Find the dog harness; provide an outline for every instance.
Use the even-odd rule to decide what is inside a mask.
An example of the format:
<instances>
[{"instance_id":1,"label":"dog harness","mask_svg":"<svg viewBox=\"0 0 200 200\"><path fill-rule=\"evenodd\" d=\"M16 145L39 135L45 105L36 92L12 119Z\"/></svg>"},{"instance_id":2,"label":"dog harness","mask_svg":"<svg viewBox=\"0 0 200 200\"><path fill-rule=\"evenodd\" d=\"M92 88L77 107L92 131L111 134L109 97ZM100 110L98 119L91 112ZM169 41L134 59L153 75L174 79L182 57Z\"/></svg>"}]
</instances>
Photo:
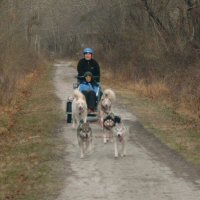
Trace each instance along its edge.
<instances>
[{"instance_id":1,"label":"dog harness","mask_svg":"<svg viewBox=\"0 0 200 200\"><path fill-rule=\"evenodd\" d=\"M111 130L116 124L116 123L120 123L121 122L121 118L118 116L116 116L112 113L110 113L106 118L105 117L103 121L103 125L107 130Z\"/></svg>"}]
</instances>

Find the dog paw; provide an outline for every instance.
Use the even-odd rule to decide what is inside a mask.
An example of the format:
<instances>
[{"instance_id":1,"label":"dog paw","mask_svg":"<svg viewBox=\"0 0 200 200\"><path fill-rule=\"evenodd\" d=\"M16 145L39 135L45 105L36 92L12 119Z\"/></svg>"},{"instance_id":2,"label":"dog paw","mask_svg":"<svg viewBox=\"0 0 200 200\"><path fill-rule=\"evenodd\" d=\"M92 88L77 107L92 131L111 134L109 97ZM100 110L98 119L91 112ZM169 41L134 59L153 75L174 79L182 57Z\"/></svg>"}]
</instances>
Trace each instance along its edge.
<instances>
[{"instance_id":1,"label":"dog paw","mask_svg":"<svg viewBox=\"0 0 200 200\"><path fill-rule=\"evenodd\" d=\"M77 128L76 127L73 123L72 128L73 129Z\"/></svg>"},{"instance_id":2,"label":"dog paw","mask_svg":"<svg viewBox=\"0 0 200 200\"><path fill-rule=\"evenodd\" d=\"M82 154L80 157L81 159L85 157L83 156Z\"/></svg>"}]
</instances>

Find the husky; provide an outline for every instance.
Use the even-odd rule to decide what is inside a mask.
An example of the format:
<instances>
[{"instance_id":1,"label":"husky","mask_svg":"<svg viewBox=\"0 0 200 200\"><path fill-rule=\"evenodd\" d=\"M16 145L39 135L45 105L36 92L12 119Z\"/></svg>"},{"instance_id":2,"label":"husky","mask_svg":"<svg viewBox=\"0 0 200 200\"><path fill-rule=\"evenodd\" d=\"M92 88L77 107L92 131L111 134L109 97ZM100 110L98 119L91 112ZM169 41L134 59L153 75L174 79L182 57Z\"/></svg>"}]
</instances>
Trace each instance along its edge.
<instances>
[{"instance_id":1,"label":"husky","mask_svg":"<svg viewBox=\"0 0 200 200\"><path fill-rule=\"evenodd\" d=\"M83 122L85 121L81 120L77 129L77 135L78 143L80 150L80 158L83 158L85 154L87 151L91 152L92 146L92 130L88 122Z\"/></svg>"},{"instance_id":2,"label":"husky","mask_svg":"<svg viewBox=\"0 0 200 200\"><path fill-rule=\"evenodd\" d=\"M116 96L113 90L111 89L106 89L105 91L104 89L103 96L102 94L101 99L99 105L99 109L100 113L101 123L103 123L103 119L109 114L112 112L112 105L115 101L116 100Z\"/></svg>"},{"instance_id":3,"label":"husky","mask_svg":"<svg viewBox=\"0 0 200 200\"><path fill-rule=\"evenodd\" d=\"M85 123L87 120L87 105L85 97L78 89L75 89L74 92L74 98L72 102L72 123L73 121L72 126L73 128L77 128L79 124L79 123L82 119Z\"/></svg>"},{"instance_id":4,"label":"husky","mask_svg":"<svg viewBox=\"0 0 200 200\"><path fill-rule=\"evenodd\" d=\"M121 120L121 118L118 118L115 124L115 125L112 129L114 145L114 154L115 158L117 158L119 154L119 145L121 145L121 157L126 156L126 143L127 129Z\"/></svg>"},{"instance_id":5,"label":"husky","mask_svg":"<svg viewBox=\"0 0 200 200\"><path fill-rule=\"evenodd\" d=\"M116 100L116 96L113 90L111 89L106 89L104 91L99 104L99 109L100 123L103 130L103 139L104 143L106 143L109 137L110 127L112 127L114 122L113 119L114 119L113 117L112 108L113 104Z\"/></svg>"},{"instance_id":6,"label":"husky","mask_svg":"<svg viewBox=\"0 0 200 200\"><path fill-rule=\"evenodd\" d=\"M105 145L109 140L112 141L112 129L115 125L115 117L113 113L111 113L107 115L103 120L103 141Z\"/></svg>"}]
</instances>

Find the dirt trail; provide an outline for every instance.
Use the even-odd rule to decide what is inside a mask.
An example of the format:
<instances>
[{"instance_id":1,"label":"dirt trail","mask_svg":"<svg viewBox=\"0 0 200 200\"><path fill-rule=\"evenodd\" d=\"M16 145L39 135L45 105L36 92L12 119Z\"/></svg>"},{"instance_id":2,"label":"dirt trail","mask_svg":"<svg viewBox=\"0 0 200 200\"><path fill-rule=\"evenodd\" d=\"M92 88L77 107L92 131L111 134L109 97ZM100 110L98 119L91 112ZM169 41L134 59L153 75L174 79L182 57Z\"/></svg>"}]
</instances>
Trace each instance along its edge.
<instances>
[{"instance_id":1,"label":"dirt trail","mask_svg":"<svg viewBox=\"0 0 200 200\"><path fill-rule=\"evenodd\" d=\"M102 133L101 129L98 124L92 124L93 134L94 134L93 141L94 145L93 152L85 157L84 159L80 159L76 135L76 130L72 129L70 124L65 124L64 129L65 138L67 142L65 159L69 165L71 171L66 178L64 189L56 200L92 200L96 199L111 200L120 200L122 199L131 200L200 200L200 173L161 143L143 128L134 115L122 108L118 99L115 108L115 113L120 115L129 129L129 133L127 147L127 156L123 158L119 157L118 159L114 159L114 148L112 143L103 144ZM55 63L56 71L54 80L56 89L56 93L62 102L62 109L65 110L65 104L68 96L72 95L72 84L75 80L76 70L72 67L74 63L66 62Z\"/></svg>"}]
</instances>

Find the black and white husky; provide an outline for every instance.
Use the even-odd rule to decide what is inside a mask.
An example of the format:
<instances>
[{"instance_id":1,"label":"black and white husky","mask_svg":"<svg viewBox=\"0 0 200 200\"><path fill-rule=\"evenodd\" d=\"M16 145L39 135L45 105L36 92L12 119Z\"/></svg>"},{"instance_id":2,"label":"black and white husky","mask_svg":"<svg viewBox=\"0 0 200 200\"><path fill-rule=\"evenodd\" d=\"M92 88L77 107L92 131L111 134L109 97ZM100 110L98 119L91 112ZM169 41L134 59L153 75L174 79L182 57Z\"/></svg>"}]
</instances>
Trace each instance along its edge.
<instances>
[{"instance_id":1,"label":"black and white husky","mask_svg":"<svg viewBox=\"0 0 200 200\"><path fill-rule=\"evenodd\" d=\"M109 113L104 119L103 117L103 141L105 145L108 141L112 141L113 135L112 129L115 125L116 121L115 123L115 115L113 113Z\"/></svg>"},{"instance_id":2,"label":"black and white husky","mask_svg":"<svg viewBox=\"0 0 200 200\"><path fill-rule=\"evenodd\" d=\"M78 144L80 148L80 158L83 158L84 156L88 151L91 152L92 146L92 130L88 122L83 122L85 121L81 120L77 129L77 134Z\"/></svg>"}]
</instances>

